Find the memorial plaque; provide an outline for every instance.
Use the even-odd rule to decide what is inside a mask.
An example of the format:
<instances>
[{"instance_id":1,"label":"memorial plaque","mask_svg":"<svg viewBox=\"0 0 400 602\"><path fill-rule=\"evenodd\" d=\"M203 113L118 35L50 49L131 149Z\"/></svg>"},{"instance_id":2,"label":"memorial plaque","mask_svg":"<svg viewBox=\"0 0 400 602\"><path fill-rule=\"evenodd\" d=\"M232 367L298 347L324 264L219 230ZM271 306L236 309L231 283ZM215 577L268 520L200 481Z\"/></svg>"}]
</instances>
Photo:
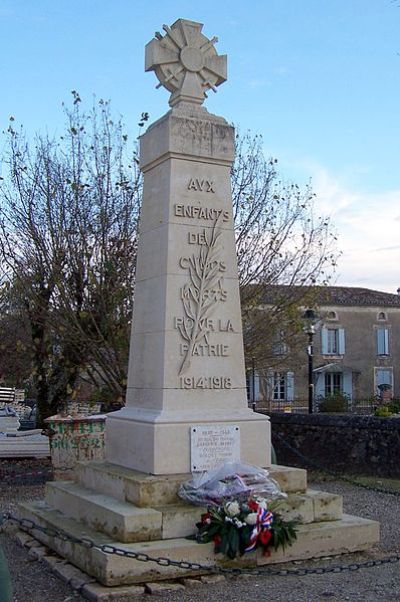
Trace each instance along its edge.
<instances>
[{"instance_id":1,"label":"memorial plaque","mask_svg":"<svg viewBox=\"0 0 400 602\"><path fill-rule=\"evenodd\" d=\"M191 427L191 472L199 472L209 470L214 468L223 462L240 460L240 430L238 425L214 425L204 425Z\"/></svg>"}]
</instances>

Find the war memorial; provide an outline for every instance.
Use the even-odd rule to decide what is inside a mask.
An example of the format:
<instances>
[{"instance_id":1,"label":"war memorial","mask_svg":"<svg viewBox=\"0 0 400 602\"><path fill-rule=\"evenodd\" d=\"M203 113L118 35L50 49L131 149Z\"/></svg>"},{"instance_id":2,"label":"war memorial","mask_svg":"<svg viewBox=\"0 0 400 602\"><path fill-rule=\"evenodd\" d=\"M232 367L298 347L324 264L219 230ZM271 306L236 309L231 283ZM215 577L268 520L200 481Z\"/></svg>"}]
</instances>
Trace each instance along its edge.
<instances>
[{"instance_id":1,"label":"war memorial","mask_svg":"<svg viewBox=\"0 0 400 602\"><path fill-rule=\"evenodd\" d=\"M106 421L106 462L80 463L73 480L48 482L45 501L20 504L20 515L48 528L61 529L69 538L60 538L33 530L35 537L104 585L111 586L184 577L208 572L205 567L226 566L226 559L214 553L213 543L201 544L186 538L194 533L202 509L184 502L178 495L179 485L194 475L228 461L240 461L267 469L288 496L282 503L282 512L299 523L297 539L291 547L264 556L256 550L235 561L234 565L247 567L367 549L379 540L379 523L343 514L341 496L308 489L306 470L271 465L270 425L268 417L252 411L247 404L239 291L229 174L234 157L234 131L224 118L209 113L202 105L209 90L214 90L227 79L227 57L216 54L215 41L204 36L201 23L180 19L146 45L145 69L156 73L160 85L171 91L169 112L150 126L140 140L140 158L144 184L126 404L122 410L109 414ZM129 552L186 563L180 566L129 557ZM83 546L79 538L85 538L95 545Z\"/></svg>"}]
</instances>

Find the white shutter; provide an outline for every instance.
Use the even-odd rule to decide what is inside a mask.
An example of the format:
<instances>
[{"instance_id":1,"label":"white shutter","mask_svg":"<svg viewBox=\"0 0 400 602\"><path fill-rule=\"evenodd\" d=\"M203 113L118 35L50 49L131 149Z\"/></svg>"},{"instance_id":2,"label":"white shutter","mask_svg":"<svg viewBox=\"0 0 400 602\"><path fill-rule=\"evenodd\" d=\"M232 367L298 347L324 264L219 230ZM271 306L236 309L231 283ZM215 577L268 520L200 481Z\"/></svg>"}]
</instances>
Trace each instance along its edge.
<instances>
[{"instance_id":1,"label":"white shutter","mask_svg":"<svg viewBox=\"0 0 400 602\"><path fill-rule=\"evenodd\" d=\"M339 331L339 355L344 355L345 353L345 330L342 328L340 328Z\"/></svg>"},{"instance_id":2,"label":"white shutter","mask_svg":"<svg viewBox=\"0 0 400 602\"><path fill-rule=\"evenodd\" d=\"M248 373L248 377L250 400L251 402L260 400L260 378L257 372L254 373L254 377L253 379L253 375L252 371ZM254 389L253 387L254 384Z\"/></svg>"},{"instance_id":3,"label":"white shutter","mask_svg":"<svg viewBox=\"0 0 400 602\"><path fill-rule=\"evenodd\" d=\"M293 401L294 399L294 373L292 372L287 372L286 377L286 400L289 401Z\"/></svg>"},{"instance_id":4,"label":"white shutter","mask_svg":"<svg viewBox=\"0 0 400 602\"><path fill-rule=\"evenodd\" d=\"M347 395L351 401L353 396L352 383L352 372L344 372L343 375L343 393Z\"/></svg>"},{"instance_id":5,"label":"white shutter","mask_svg":"<svg viewBox=\"0 0 400 602\"><path fill-rule=\"evenodd\" d=\"M383 329L378 328L376 332L377 336L377 355L383 355L384 353L384 342ZM376 383L379 384L381 383Z\"/></svg>"},{"instance_id":6,"label":"white shutter","mask_svg":"<svg viewBox=\"0 0 400 602\"><path fill-rule=\"evenodd\" d=\"M326 328L324 326L321 330L321 338L322 354L325 355L328 353L328 332Z\"/></svg>"},{"instance_id":7,"label":"white shutter","mask_svg":"<svg viewBox=\"0 0 400 602\"><path fill-rule=\"evenodd\" d=\"M377 355L389 355L389 334L388 329L382 328L378 328L377 331Z\"/></svg>"}]
</instances>

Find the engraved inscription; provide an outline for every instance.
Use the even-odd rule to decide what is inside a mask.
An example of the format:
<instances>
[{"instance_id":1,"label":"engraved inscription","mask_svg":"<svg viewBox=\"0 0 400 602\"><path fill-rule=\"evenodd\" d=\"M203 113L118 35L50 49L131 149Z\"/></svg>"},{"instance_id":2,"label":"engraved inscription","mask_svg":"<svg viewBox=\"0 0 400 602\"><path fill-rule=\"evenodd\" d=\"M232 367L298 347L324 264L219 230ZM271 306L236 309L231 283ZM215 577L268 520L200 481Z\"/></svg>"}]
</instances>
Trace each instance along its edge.
<instances>
[{"instance_id":1,"label":"engraved inscription","mask_svg":"<svg viewBox=\"0 0 400 602\"><path fill-rule=\"evenodd\" d=\"M207 207L203 207L190 205L180 204L174 204L174 215L177 217L181 217L193 219L205 220L210 221L214 221L219 218L222 213L222 221L225 222L229 220L229 211L223 211L219 209Z\"/></svg>"},{"instance_id":2,"label":"engraved inscription","mask_svg":"<svg viewBox=\"0 0 400 602\"><path fill-rule=\"evenodd\" d=\"M193 349L192 356L209 357L229 357L229 346L225 344L205 344L200 343L195 345ZM188 344L180 344L180 355L185 356L188 350Z\"/></svg>"},{"instance_id":3,"label":"engraved inscription","mask_svg":"<svg viewBox=\"0 0 400 602\"><path fill-rule=\"evenodd\" d=\"M200 180L196 178L190 178L188 186L188 190L201 191L203 191L207 193L215 193L214 182L209 180L204 179Z\"/></svg>"},{"instance_id":4,"label":"engraved inscription","mask_svg":"<svg viewBox=\"0 0 400 602\"><path fill-rule=\"evenodd\" d=\"M190 376L181 376L180 379L181 388L188 389L217 389L231 389L232 386L230 377L214 376L202 376L198 377Z\"/></svg>"},{"instance_id":5,"label":"engraved inscription","mask_svg":"<svg viewBox=\"0 0 400 602\"><path fill-rule=\"evenodd\" d=\"M193 262L193 256L189 258L187 257L181 257L179 261L179 266L183 269L189 269L190 271L190 268ZM212 269L218 268L219 272L225 272L226 270L226 266L225 262L218 260L214 260L216 261L210 262L210 265ZM204 244L208 246L208 240L206 237Z\"/></svg>"},{"instance_id":6,"label":"engraved inscription","mask_svg":"<svg viewBox=\"0 0 400 602\"><path fill-rule=\"evenodd\" d=\"M196 232L188 232L188 242L189 244L202 245L206 244L206 240L204 231L200 233Z\"/></svg>"},{"instance_id":7,"label":"engraved inscription","mask_svg":"<svg viewBox=\"0 0 400 602\"><path fill-rule=\"evenodd\" d=\"M236 332L230 319L225 320L221 319L215 320L210 318L206 318L201 326L204 327L210 332L229 332L233 333ZM173 327L178 330L183 326L184 319L179 317L174 317ZM190 328L192 325L190 321Z\"/></svg>"},{"instance_id":8,"label":"engraved inscription","mask_svg":"<svg viewBox=\"0 0 400 602\"><path fill-rule=\"evenodd\" d=\"M240 460L240 428L236 425L199 425L191 427L191 468L193 472L209 470L226 461L236 461Z\"/></svg>"}]
</instances>

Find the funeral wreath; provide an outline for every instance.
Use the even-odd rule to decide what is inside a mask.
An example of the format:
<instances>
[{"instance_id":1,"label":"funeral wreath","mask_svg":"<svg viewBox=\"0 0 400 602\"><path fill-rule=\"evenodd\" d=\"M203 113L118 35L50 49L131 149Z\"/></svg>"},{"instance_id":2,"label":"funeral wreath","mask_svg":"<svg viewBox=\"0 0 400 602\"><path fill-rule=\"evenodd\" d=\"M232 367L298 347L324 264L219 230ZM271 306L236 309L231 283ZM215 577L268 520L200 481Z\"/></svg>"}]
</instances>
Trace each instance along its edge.
<instances>
[{"instance_id":1,"label":"funeral wreath","mask_svg":"<svg viewBox=\"0 0 400 602\"><path fill-rule=\"evenodd\" d=\"M201 516L201 521L196 524L198 531L195 537L199 543L214 542L214 553L221 553L231 559L246 552L250 552L260 548L265 556L269 556L271 546L276 550L281 546L284 550L287 545L291 545L296 538L296 523L292 521L284 521L278 512L274 512L268 509L267 502L264 498L249 498L245 501L232 500L217 506L210 506L207 512Z\"/></svg>"}]
</instances>

